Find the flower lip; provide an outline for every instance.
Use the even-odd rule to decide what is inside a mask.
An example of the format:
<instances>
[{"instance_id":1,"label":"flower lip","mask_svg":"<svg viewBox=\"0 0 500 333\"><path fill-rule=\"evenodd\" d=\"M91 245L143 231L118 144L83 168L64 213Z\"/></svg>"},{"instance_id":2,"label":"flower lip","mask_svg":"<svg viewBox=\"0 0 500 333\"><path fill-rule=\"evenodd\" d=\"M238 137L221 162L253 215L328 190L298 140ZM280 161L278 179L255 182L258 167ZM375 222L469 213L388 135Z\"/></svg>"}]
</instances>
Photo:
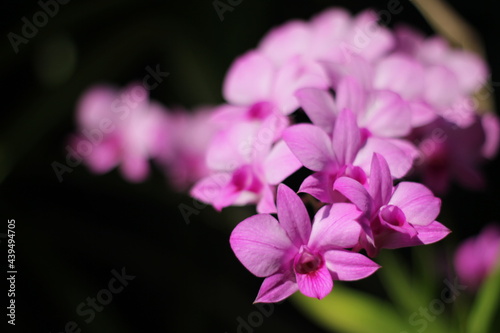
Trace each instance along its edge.
<instances>
[{"instance_id":1,"label":"flower lip","mask_svg":"<svg viewBox=\"0 0 500 333\"><path fill-rule=\"evenodd\" d=\"M357 181L361 184L365 184L367 181L367 177L364 171L360 167L349 164L344 167L337 177L337 178L341 176L346 176L353 179Z\"/></svg>"},{"instance_id":2,"label":"flower lip","mask_svg":"<svg viewBox=\"0 0 500 333\"><path fill-rule=\"evenodd\" d=\"M322 256L318 253L313 252L306 246L301 246L295 258L294 263L295 272L301 274L306 274L313 273L320 269L324 264L324 260Z\"/></svg>"},{"instance_id":3,"label":"flower lip","mask_svg":"<svg viewBox=\"0 0 500 333\"><path fill-rule=\"evenodd\" d=\"M391 225L401 227L405 224L406 220L406 217L403 211L398 207L394 205L385 205L387 206L383 206L380 210L380 216L383 221Z\"/></svg>"},{"instance_id":4,"label":"flower lip","mask_svg":"<svg viewBox=\"0 0 500 333\"><path fill-rule=\"evenodd\" d=\"M273 112L273 105L269 102L258 102L254 104L253 104L248 111L248 118L252 120L262 120L274 113Z\"/></svg>"},{"instance_id":5,"label":"flower lip","mask_svg":"<svg viewBox=\"0 0 500 333\"><path fill-rule=\"evenodd\" d=\"M250 165L243 165L233 173L232 177L231 182L237 191L243 191L245 190L258 193L262 190L262 185L259 179L254 175L254 171Z\"/></svg>"}]
</instances>

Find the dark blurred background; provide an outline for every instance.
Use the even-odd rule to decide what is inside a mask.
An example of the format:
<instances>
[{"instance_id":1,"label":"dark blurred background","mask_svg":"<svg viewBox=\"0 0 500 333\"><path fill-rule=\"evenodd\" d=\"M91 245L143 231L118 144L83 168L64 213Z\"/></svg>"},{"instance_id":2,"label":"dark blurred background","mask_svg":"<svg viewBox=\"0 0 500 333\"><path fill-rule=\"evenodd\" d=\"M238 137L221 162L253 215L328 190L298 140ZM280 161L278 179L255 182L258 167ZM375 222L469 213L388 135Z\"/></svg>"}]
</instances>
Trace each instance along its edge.
<instances>
[{"instance_id":1,"label":"dark blurred background","mask_svg":"<svg viewBox=\"0 0 500 333\"><path fill-rule=\"evenodd\" d=\"M0 44L1 109L0 124L0 234L7 231L7 219L16 219L17 313L15 332L64 332L68 322L74 321L83 332L238 332L241 317L246 321L258 309L252 304L262 280L251 275L235 258L229 246L228 239L231 228L245 217L252 214L252 208L226 209L220 214L209 208L203 209L186 223L179 211L179 204L193 205L191 199L170 189L162 174L156 168L148 180L141 184L127 184L116 170L102 176L94 176L83 166L76 167L59 182L51 166L52 161L64 162L66 136L75 129L74 108L79 95L92 84L106 82L121 86L144 77L146 66L158 66L171 74L150 95L168 107L182 105L191 108L201 104L222 103L221 86L225 72L235 57L256 46L261 37L272 27L293 18L307 18L331 6L342 6L355 13L369 6L378 9L386 9L388 1L341 1L245 0L225 13L221 22L211 0L161 1L102 0L98 1L72 1L60 6L56 15L15 52L7 36L10 31L20 35L24 16L30 20L42 7L35 1L3 1L0 10L1 39ZM431 245L439 251L452 248L462 239L477 232L489 221L500 220L499 159L485 167L489 185L485 192L470 192L455 186L445 199L441 220L454 231L443 244ZM457 1L452 4L479 32L485 43L493 81L500 81L500 45L497 13L487 0ZM252 331L257 332L323 332L288 302L273 307L273 313ZM89 324L76 311L78 306L107 286L113 276L112 269L121 272L124 267L127 275L135 276ZM405 22L431 34L432 30L411 2L400 0L404 10L393 18L389 25ZM380 289L377 276L349 285L369 291ZM0 238L1 277L6 272L6 242ZM3 295L0 308L5 309L6 301ZM2 325L7 320L2 309Z\"/></svg>"}]
</instances>

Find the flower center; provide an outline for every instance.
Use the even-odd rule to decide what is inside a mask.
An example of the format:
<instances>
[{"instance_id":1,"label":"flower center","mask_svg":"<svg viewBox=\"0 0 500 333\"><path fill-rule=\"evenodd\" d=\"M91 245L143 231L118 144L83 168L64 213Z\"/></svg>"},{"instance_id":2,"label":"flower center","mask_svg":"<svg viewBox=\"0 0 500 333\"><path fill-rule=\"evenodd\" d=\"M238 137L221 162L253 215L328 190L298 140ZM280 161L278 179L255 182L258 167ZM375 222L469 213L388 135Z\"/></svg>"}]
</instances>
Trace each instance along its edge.
<instances>
[{"instance_id":1,"label":"flower center","mask_svg":"<svg viewBox=\"0 0 500 333\"><path fill-rule=\"evenodd\" d=\"M318 269L322 267L323 263L323 259L321 255L312 253L310 250L302 246L295 260L295 271L300 274L306 274L317 271Z\"/></svg>"}]
</instances>

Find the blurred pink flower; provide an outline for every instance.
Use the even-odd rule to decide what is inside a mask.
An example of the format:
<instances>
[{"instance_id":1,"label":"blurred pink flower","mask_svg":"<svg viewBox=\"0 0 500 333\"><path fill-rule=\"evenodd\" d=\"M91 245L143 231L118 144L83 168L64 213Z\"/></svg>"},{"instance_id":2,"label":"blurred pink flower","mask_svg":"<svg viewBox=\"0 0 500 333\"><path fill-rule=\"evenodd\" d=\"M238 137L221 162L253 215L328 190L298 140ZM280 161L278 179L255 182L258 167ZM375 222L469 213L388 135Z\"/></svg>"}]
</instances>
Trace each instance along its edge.
<instances>
[{"instance_id":1,"label":"blurred pink flower","mask_svg":"<svg viewBox=\"0 0 500 333\"><path fill-rule=\"evenodd\" d=\"M455 269L461 282L471 288L471 290L476 290L500 262L500 226L497 224L491 224L482 229L479 235L466 239L460 244L456 250L454 260Z\"/></svg>"},{"instance_id":2,"label":"blurred pink flower","mask_svg":"<svg viewBox=\"0 0 500 333\"><path fill-rule=\"evenodd\" d=\"M278 133L283 127L281 116L269 116L264 121L248 119L244 121L237 121L217 132L211 141L207 150L206 161L210 174L197 182L191 190L191 195L201 201L212 204L217 210L233 205L257 204L257 212L262 213L275 213L274 192L275 186L299 169L301 165L283 141L274 142ZM226 118L222 117L221 121L226 122Z\"/></svg>"},{"instance_id":3,"label":"blurred pink flower","mask_svg":"<svg viewBox=\"0 0 500 333\"><path fill-rule=\"evenodd\" d=\"M166 138L165 147L155 159L155 160L163 169L170 183L176 189L180 191L185 191L195 183L204 177L208 176L210 172L206 164L206 156L209 145L211 141L222 125L212 120L216 107L201 107L191 112L186 110L176 109L168 114L168 119L165 125Z\"/></svg>"},{"instance_id":4,"label":"blurred pink flower","mask_svg":"<svg viewBox=\"0 0 500 333\"><path fill-rule=\"evenodd\" d=\"M420 95L425 102L436 110L437 114L460 127L467 127L473 122L476 111L472 95L480 89L486 82L488 78L488 66L482 58L471 52L451 47L445 39L439 36L426 38L420 33L408 27L402 26L395 29L395 35L397 42L397 46L394 52L404 62L411 63L415 70L411 71L400 71L401 66L394 66L394 63L386 65L393 74L392 76L386 76L384 82L380 82L381 85L391 85L391 80L396 76L407 75L405 82L421 82ZM393 82L391 86L395 87L397 83Z\"/></svg>"},{"instance_id":5,"label":"blurred pink flower","mask_svg":"<svg viewBox=\"0 0 500 333\"><path fill-rule=\"evenodd\" d=\"M304 62L300 56L290 57L283 65L279 66L273 64L271 60L259 51L252 50L236 59L227 72L223 87L224 98L230 103L236 106L251 108L260 103L271 103L276 113L287 115L298 109L298 103L294 95L295 91L303 87L327 87L327 82L320 65L312 62Z\"/></svg>"},{"instance_id":6,"label":"blurred pink flower","mask_svg":"<svg viewBox=\"0 0 500 333\"><path fill-rule=\"evenodd\" d=\"M416 171L422 176L423 182L438 194L444 194L448 189L452 180L456 180L464 187L477 190L484 188L485 182L479 167L487 160L494 157L498 149L500 132L500 121L496 115L490 113L480 116L475 116L471 125L464 128L459 127L440 117L432 123L415 130L410 137L417 145L420 151L420 157L416 162Z\"/></svg>"},{"instance_id":7,"label":"blurred pink flower","mask_svg":"<svg viewBox=\"0 0 500 333\"><path fill-rule=\"evenodd\" d=\"M268 57L275 64L281 66L289 59L300 55L306 62L331 61L348 61L352 55L360 56L369 61L374 61L390 51L395 43L394 35L385 27L378 24L379 16L372 10L366 10L354 16L344 9L336 8L331 8L311 18L309 22L298 20L293 20L271 30L259 43L258 50Z\"/></svg>"},{"instance_id":8,"label":"blurred pink flower","mask_svg":"<svg viewBox=\"0 0 500 333\"><path fill-rule=\"evenodd\" d=\"M294 93L301 88L313 87L325 89L329 87L326 74L321 65L321 61L326 60L330 61L350 58L352 54L371 61L375 60L391 49L396 41L388 29L377 24L378 17L374 11L370 10L365 11L353 17L343 9L331 9L314 17L308 22L297 20L293 20L271 30L261 41L256 49L249 51L236 59L227 72L223 87L223 93L226 101L236 106L251 108L258 103L271 103L276 111L281 114L288 115L300 107Z\"/></svg>"},{"instance_id":9,"label":"blurred pink flower","mask_svg":"<svg viewBox=\"0 0 500 333\"><path fill-rule=\"evenodd\" d=\"M118 165L124 177L130 182L141 182L149 175L149 159L159 154L165 147L165 135L164 126L166 119L164 108L158 103L149 101L147 90L141 84L132 84L120 91L112 87L103 85L94 86L84 93L79 102L77 112L78 134L71 137L70 142L75 154L80 155L86 165L95 173L106 173Z\"/></svg>"}]
</instances>

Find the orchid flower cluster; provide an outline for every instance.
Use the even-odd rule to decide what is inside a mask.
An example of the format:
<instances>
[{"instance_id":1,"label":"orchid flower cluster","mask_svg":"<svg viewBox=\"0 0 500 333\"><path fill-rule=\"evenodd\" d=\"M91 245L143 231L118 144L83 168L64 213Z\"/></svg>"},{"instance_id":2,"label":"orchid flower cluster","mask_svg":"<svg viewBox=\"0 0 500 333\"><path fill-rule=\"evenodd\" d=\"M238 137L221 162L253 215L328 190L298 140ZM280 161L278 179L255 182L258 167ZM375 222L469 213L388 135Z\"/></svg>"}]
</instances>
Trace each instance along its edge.
<instances>
[{"instance_id":1,"label":"orchid flower cluster","mask_svg":"<svg viewBox=\"0 0 500 333\"><path fill-rule=\"evenodd\" d=\"M488 70L483 60L472 53L452 48L440 37L426 37L405 26L392 31L378 24L375 12L368 10L354 16L341 9L330 9L307 21L293 20L271 30L256 47L237 58L228 70L223 86L224 104L192 113L167 111L156 102L149 102L146 91L134 94L145 98L128 104L121 96L135 95L100 86L89 92L80 101L79 124L83 130L96 126L96 119L113 111L103 106L127 104L129 112L105 138L99 149L84 161L96 172L105 172L119 165L127 180L142 181L148 173L148 159L154 159L179 190L189 188L193 197L220 210L229 206L255 205L257 213L238 224L230 235L230 244L237 258L254 275L265 278L255 302L277 302L296 292L321 299L331 292L334 280L350 281L368 277L380 267L373 261L381 249L392 249L434 243L446 237L450 230L436 220L440 212L441 200L433 194L445 194L452 179L469 188L480 188L485 184L479 166L496 153L500 130L498 118L491 113L480 113L477 107L474 95L487 82ZM299 177L305 173L297 192L284 184L290 176ZM304 198L313 203L314 215L311 222ZM403 177L415 177L423 182L407 181ZM142 89L138 84L129 89Z\"/></svg>"}]
</instances>

